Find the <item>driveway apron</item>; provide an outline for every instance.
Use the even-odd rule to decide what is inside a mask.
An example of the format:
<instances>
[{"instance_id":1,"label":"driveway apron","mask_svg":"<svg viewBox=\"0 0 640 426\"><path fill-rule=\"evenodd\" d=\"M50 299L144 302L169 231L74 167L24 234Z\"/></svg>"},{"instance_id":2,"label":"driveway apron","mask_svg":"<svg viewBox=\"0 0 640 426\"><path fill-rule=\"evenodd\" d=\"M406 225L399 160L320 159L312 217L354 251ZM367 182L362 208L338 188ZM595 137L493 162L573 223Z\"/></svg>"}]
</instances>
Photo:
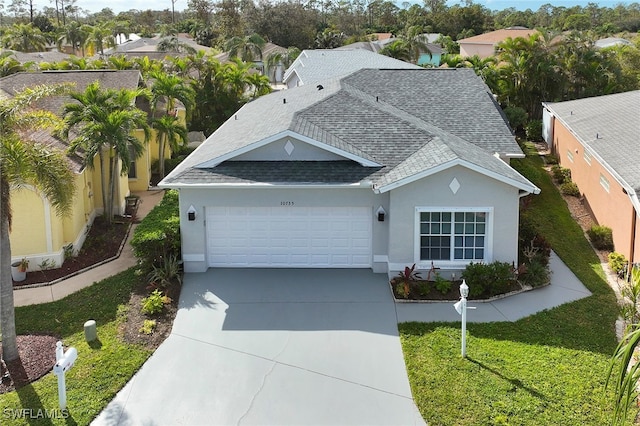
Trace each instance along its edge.
<instances>
[{"instance_id":1,"label":"driveway apron","mask_svg":"<svg viewBox=\"0 0 640 426\"><path fill-rule=\"evenodd\" d=\"M134 425L238 425L242 424L279 425L374 425L379 424L400 425L425 424L413 402L398 334L396 313L386 277L366 270L253 269L211 269L203 274L186 274L180 298L180 307L170 336L92 424L99 425L129 424Z\"/></svg>"}]
</instances>

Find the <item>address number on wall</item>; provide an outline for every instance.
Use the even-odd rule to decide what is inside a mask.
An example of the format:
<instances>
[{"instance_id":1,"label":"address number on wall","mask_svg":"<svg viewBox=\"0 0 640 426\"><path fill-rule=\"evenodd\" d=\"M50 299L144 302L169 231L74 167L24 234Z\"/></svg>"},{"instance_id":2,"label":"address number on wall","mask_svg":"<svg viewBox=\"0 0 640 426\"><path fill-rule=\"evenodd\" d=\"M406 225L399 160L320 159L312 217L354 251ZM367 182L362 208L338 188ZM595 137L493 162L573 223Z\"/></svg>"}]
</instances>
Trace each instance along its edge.
<instances>
[{"instance_id":1,"label":"address number on wall","mask_svg":"<svg viewBox=\"0 0 640 426\"><path fill-rule=\"evenodd\" d=\"M294 206L294 201L281 201L280 204L282 206Z\"/></svg>"}]
</instances>

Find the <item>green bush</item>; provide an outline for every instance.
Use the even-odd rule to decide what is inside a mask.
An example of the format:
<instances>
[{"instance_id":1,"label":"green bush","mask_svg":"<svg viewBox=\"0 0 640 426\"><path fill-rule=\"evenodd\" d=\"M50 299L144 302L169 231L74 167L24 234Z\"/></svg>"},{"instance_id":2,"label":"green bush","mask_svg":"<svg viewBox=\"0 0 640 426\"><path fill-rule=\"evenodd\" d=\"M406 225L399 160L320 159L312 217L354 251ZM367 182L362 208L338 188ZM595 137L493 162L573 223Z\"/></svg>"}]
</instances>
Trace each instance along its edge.
<instances>
[{"instance_id":1,"label":"green bush","mask_svg":"<svg viewBox=\"0 0 640 426\"><path fill-rule=\"evenodd\" d=\"M615 252L613 252L608 255L608 263L611 270L618 274L619 274L625 270L627 264L627 260L623 254Z\"/></svg>"},{"instance_id":2,"label":"green bush","mask_svg":"<svg viewBox=\"0 0 640 426\"><path fill-rule=\"evenodd\" d=\"M546 164L552 165L556 165L559 164L559 159L556 155L552 154L545 156L545 160Z\"/></svg>"},{"instance_id":3,"label":"green bush","mask_svg":"<svg viewBox=\"0 0 640 426\"><path fill-rule=\"evenodd\" d=\"M164 308L164 306L167 300L165 296L159 291L161 290L156 289L147 297L142 300L142 312L147 315L154 315L160 313Z\"/></svg>"},{"instance_id":4,"label":"green bush","mask_svg":"<svg viewBox=\"0 0 640 426\"><path fill-rule=\"evenodd\" d=\"M419 281L417 284L418 293L422 296L428 296L431 290L431 285L429 281Z\"/></svg>"},{"instance_id":5,"label":"green bush","mask_svg":"<svg viewBox=\"0 0 640 426\"><path fill-rule=\"evenodd\" d=\"M577 184L571 181L564 181L560 186L560 192L565 195L577 197L580 197L581 194Z\"/></svg>"},{"instance_id":6,"label":"green bush","mask_svg":"<svg viewBox=\"0 0 640 426\"><path fill-rule=\"evenodd\" d=\"M435 277L435 287L439 292L443 294L447 294L451 289L452 285L451 281L444 278L438 274L436 274Z\"/></svg>"},{"instance_id":7,"label":"green bush","mask_svg":"<svg viewBox=\"0 0 640 426\"><path fill-rule=\"evenodd\" d=\"M551 169L554 180L559 184L561 184L568 181L571 181L571 173L570 169L562 167L558 164L554 164Z\"/></svg>"},{"instance_id":8,"label":"green bush","mask_svg":"<svg viewBox=\"0 0 640 426\"><path fill-rule=\"evenodd\" d=\"M135 255L138 259L144 272L152 271L154 266L163 267L164 261L172 256L179 259L181 252L178 192L174 190L168 190L162 200L141 222L135 229L131 244Z\"/></svg>"},{"instance_id":9,"label":"green bush","mask_svg":"<svg viewBox=\"0 0 640 426\"><path fill-rule=\"evenodd\" d=\"M533 220L529 215L525 214L521 211L519 226L519 247L518 264L529 263L534 259L544 265L548 265L551 251L551 245L542 235L538 233Z\"/></svg>"},{"instance_id":10,"label":"green bush","mask_svg":"<svg viewBox=\"0 0 640 426\"><path fill-rule=\"evenodd\" d=\"M526 124L525 129L527 139L531 141L542 141L542 120L531 120Z\"/></svg>"},{"instance_id":11,"label":"green bush","mask_svg":"<svg viewBox=\"0 0 640 426\"><path fill-rule=\"evenodd\" d=\"M517 107L513 107L509 106L509 107L504 108L504 113L512 129L516 130L524 126L527 121L528 117L527 113L523 108Z\"/></svg>"},{"instance_id":12,"label":"green bush","mask_svg":"<svg viewBox=\"0 0 640 426\"><path fill-rule=\"evenodd\" d=\"M534 260L525 265L524 271L519 274L518 278L521 284L530 286L534 288L544 285L549 283L550 275L550 271L548 266L536 260Z\"/></svg>"},{"instance_id":13,"label":"green bush","mask_svg":"<svg viewBox=\"0 0 640 426\"><path fill-rule=\"evenodd\" d=\"M594 247L599 250L609 250L613 251L614 247L611 228L605 226L593 225L587 232L588 236Z\"/></svg>"},{"instance_id":14,"label":"green bush","mask_svg":"<svg viewBox=\"0 0 640 426\"><path fill-rule=\"evenodd\" d=\"M515 272L513 266L506 262L496 261L488 264L480 263L472 263L467 266L462 274L462 278L465 279L470 291L470 297L489 297L507 292L515 280Z\"/></svg>"}]
</instances>

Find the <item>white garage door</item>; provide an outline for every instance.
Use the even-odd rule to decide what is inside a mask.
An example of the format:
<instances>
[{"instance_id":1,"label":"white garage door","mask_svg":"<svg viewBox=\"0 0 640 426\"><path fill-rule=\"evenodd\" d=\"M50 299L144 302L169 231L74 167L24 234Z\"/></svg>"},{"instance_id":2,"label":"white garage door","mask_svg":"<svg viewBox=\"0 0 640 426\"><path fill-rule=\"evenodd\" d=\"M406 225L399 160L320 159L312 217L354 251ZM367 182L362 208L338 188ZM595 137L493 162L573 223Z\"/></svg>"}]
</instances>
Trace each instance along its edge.
<instances>
[{"instance_id":1,"label":"white garage door","mask_svg":"<svg viewBox=\"0 0 640 426\"><path fill-rule=\"evenodd\" d=\"M371 207L207 207L207 231L208 261L210 267L250 266L259 267L337 267L362 268L371 266L371 236L372 220Z\"/></svg>"}]
</instances>

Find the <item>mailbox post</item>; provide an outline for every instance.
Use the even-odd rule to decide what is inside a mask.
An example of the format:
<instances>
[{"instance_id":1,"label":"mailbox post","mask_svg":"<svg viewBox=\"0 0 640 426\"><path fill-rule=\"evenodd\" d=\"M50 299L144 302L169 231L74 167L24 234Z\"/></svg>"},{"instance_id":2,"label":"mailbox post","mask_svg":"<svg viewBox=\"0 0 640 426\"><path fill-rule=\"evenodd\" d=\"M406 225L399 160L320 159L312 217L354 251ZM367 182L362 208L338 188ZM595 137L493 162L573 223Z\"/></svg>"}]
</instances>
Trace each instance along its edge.
<instances>
[{"instance_id":1,"label":"mailbox post","mask_svg":"<svg viewBox=\"0 0 640 426\"><path fill-rule=\"evenodd\" d=\"M59 404L61 410L66 409L66 403L67 401L66 394L65 372L73 366L75 361L77 358L77 352L76 348L72 347L65 352L63 352L62 342L58 341L56 345L56 363L53 369L54 374L58 377L58 382Z\"/></svg>"}]
</instances>

